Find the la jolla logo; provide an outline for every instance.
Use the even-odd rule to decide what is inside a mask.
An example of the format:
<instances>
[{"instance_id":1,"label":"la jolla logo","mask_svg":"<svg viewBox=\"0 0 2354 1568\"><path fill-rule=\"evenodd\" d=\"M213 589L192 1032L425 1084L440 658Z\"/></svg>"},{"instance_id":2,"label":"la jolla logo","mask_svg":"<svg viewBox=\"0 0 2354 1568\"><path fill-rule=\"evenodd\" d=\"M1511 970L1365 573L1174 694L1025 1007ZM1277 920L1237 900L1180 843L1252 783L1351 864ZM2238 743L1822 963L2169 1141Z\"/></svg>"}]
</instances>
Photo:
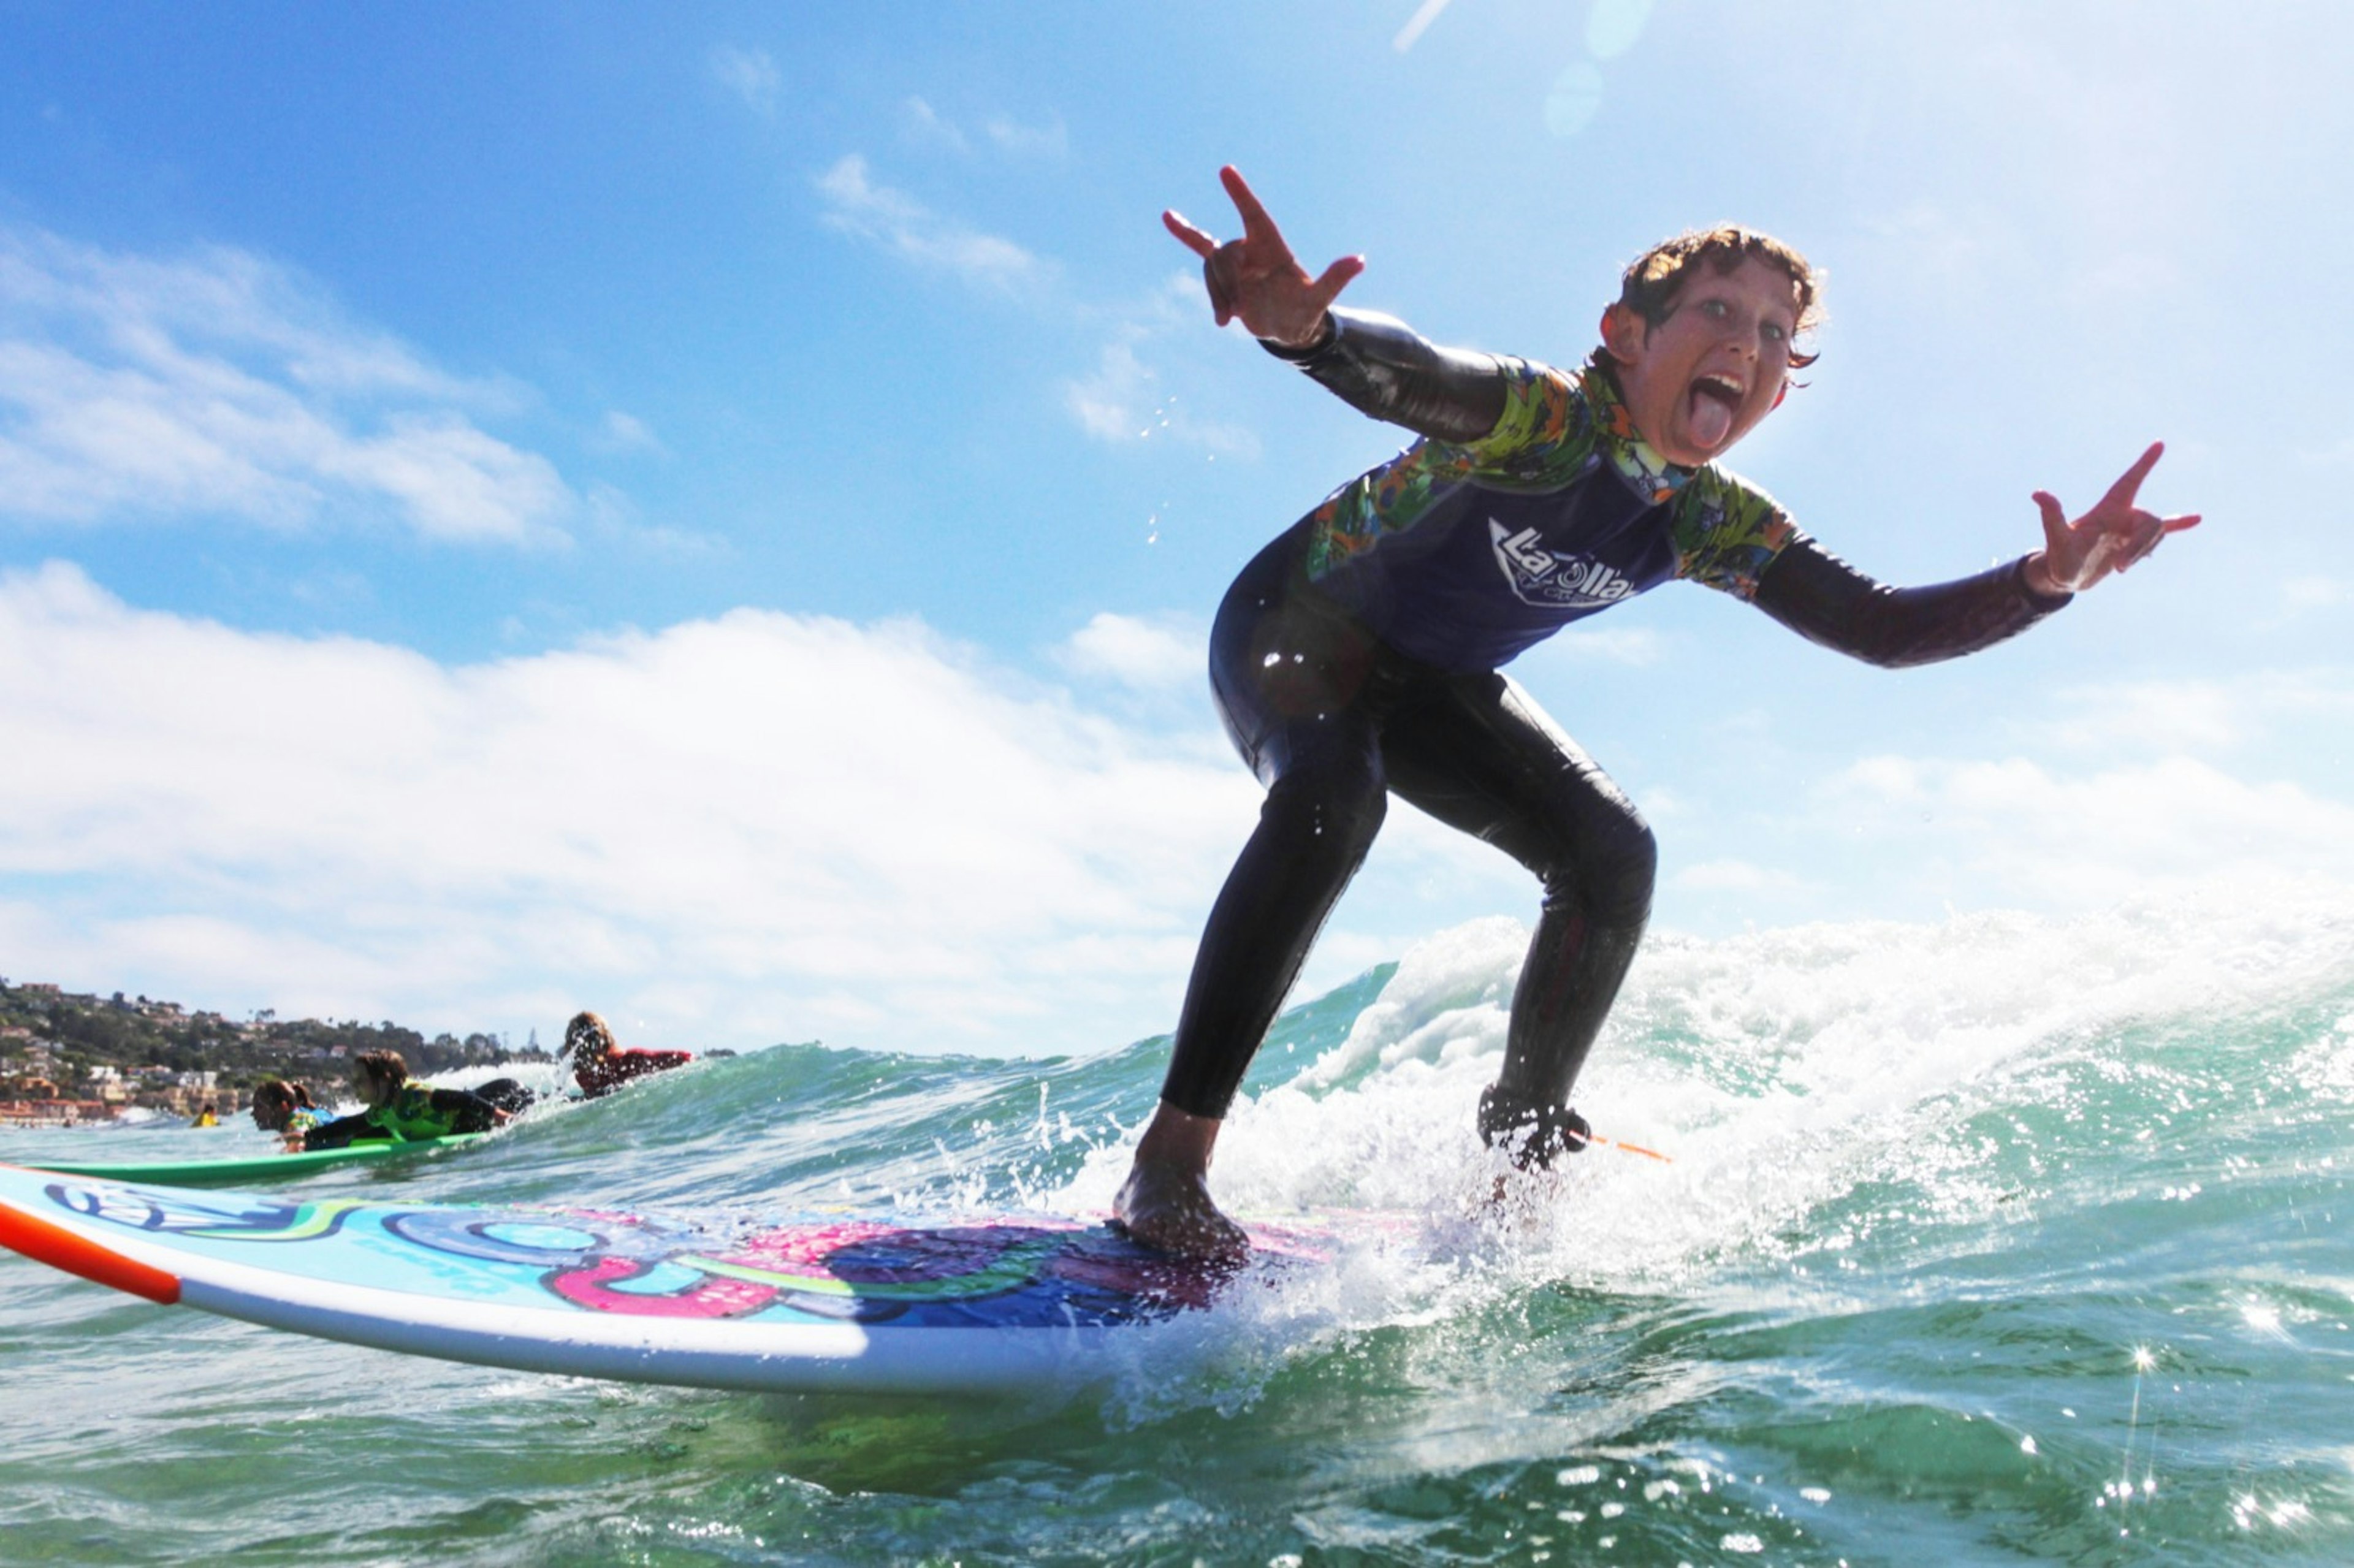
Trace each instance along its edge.
<instances>
[{"instance_id":1,"label":"la jolla logo","mask_svg":"<svg viewBox=\"0 0 2354 1568\"><path fill-rule=\"evenodd\" d=\"M1503 525L1491 518L1489 526L1496 558L1517 597L1532 605L1555 607L1607 605L1633 592L1630 581L1605 564L1583 556L1559 556L1540 547L1538 532L1533 526L1508 535Z\"/></svg>"}]
</instances>

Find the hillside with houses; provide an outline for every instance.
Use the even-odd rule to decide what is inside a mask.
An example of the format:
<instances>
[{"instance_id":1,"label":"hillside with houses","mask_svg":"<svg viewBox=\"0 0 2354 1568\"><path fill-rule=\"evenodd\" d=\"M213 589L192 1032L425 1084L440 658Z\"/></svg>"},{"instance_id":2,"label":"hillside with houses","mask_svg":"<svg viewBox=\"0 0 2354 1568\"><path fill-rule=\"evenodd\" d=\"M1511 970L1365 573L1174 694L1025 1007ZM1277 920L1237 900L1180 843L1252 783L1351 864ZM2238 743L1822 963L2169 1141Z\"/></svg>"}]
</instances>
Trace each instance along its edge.
<instances>
[{"instance_id":1,"label":"hillside with houses","mask_svg":"<svg viewBox=\"0 0 2354 1568\"><path fill-rule=\"evenodd\" d=\"M222 1118L241 1110L254 1085L271 1077L295 1078L332 1091L343 1084L350 1058L371 1050L398 1050L419 1076L467 1066L548 1059L534 1033L520 1050L490 1033L433 1036L394 1023L280 1019L268 1009L242 1020L148 997L69 992L57 983L0 980L0 1125L69 1125L113 1119L133 1107L175 1116L195 1116L209 1104Z\"/></svg>"}]
</instances>

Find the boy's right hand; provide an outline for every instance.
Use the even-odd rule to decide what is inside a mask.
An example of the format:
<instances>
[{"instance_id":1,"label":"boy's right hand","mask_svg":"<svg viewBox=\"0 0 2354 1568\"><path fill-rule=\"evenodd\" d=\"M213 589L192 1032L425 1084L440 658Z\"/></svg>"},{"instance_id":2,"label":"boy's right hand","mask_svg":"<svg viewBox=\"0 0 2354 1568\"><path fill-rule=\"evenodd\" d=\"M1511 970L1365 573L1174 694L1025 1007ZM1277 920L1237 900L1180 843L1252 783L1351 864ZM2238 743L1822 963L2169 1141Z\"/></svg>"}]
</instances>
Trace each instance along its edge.
<instances>
[{"instance_id":1,"label":"boy's right hand","mask_svg":"<svg viewBox=\"0 0 2354 1568\"><path fill-rule=\"evenodd\" d=\"M1294 349L1311 346L1326 334L1326 311L1335 297L1365 268L1362 256L1336 260L1319 278L1309 279L1273 221L1236 169L1228 164L1220 171L1221 179L1242 217L1243 237L1222 244L1172 210L1163 212L1163 222L1172 234L1204 260L1204 279L1218 326L1237 319L1255 335Z\"/></svg>"}]
</instances>

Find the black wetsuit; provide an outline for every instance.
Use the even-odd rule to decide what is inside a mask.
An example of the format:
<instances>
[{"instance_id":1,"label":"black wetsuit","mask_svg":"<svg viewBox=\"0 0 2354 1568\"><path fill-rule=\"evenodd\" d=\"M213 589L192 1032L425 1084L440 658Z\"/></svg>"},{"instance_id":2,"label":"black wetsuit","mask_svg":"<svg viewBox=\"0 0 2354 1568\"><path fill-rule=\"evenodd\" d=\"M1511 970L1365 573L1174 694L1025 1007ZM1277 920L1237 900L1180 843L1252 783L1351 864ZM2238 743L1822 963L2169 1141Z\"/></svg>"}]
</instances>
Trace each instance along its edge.
<instances>
[{"instance_id":1,"label":"black wetsuit","mask_svg":"<svg viewBox=\"0 0 2354 1568\"><path fill-rule=\"evenodd\" d=\"M1342 488L1257 555L1225 595L1211 633L1210 680L1231 738L1268 790L1258 823L1214 906L1190 981L1162 1097L1191 1115L1223 1117L1317 933L1373 842L1391 792L1521 860L1542 882L1543 909L1514 995L1501 1075L1480 1102L1481 1134L1538 1164L1585 1139L1568 1095L1637 948L1649 912L1657 847L1636 807L1498 666L1563 626L1678 577L1734 593L1817 643L1892 668L1954 657L2008 638L2068 601L2029 589L2020 562L1935 588L1885 588L1815 546L1765 493L1721 469L1670 466L1636 433L1607 368L1592 364L1575 376L1518 360L1437 348L1392 319L1336 310L1331 337L1305 354L1273 349L1371 417L1407 426L1425 439Z\"/></svg>"},{"instance_id":2,"label":"black wetsuit","mask_svg":"<svg viewBox=\"0 0 2354 1568\"><path fill-rule=\"evenodd\" d=\"M304 1135L304 1151L341 1149L356 1142L421 1140L488 1131L498 1125L500 1111L517 1109L530 1103L529 1092L507 1078L484 1086L496 1098L468 1090L436 1088L414 1081L404 1086L388 1104L316 1126Z\"/></svg>"}]
</instances>

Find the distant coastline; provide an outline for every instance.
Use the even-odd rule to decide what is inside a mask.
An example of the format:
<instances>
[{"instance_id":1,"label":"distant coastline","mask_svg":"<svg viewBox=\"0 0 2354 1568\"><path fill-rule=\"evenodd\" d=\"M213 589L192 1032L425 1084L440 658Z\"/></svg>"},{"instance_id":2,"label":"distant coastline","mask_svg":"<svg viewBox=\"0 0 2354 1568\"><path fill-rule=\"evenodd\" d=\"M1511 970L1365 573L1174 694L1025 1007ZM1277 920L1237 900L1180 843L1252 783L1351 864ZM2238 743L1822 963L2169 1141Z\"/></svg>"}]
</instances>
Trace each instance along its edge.
<instances>
[{"instance_id":1,"label":"distant coastline","mask_svg":"<svg viewBox=\"0 0 2354 1568\"><path fill-rule=\"evenodd\" d=\"M176 1117L196 1117L207 1106L224 1118L243 1109L253 1086L270 1077L297 1079L331 1092L343 1082L350 1058L367 1051L398 1050L419 1076L478 1065L550 1060L535 1032L521 1049L491 1033L427 1036L396 1022L281 1019L266 1009L243 1021L148 997L73 992L49 982L0 980L0 1127L68 1126L111 1122L134 1107Z\"/></svg>"}]
</instances>

